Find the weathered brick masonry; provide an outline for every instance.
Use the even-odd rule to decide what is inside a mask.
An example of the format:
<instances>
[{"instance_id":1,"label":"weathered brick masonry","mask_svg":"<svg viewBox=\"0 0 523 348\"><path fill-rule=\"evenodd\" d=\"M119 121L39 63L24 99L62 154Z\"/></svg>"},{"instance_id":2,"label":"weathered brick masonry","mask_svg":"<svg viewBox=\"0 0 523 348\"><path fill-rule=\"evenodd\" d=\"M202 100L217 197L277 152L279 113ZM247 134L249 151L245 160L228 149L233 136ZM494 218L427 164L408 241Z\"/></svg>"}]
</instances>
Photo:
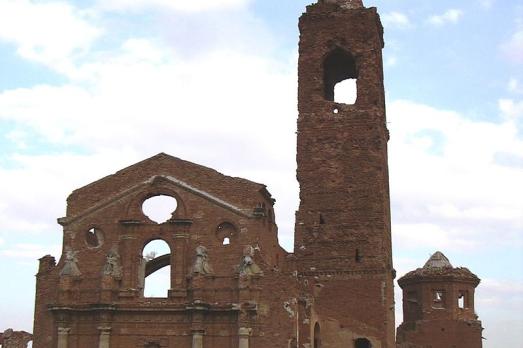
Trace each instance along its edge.
<instances>
[{"instance_id":1,"label":"weathered brick masonry","mask_svg":"<svg viewBox=\"0 0 523 348\"><path fill-rule=\"evenodd\" d=\"M383 30L376 8L366 8L358 0L324 0L307 7L300 20L297 162L297 176L300 186L300 204L296 217L294 253L288 253L279 245L273 207L275 201L264 185L224 175L214 170L161 153L75 191L67 198L67 216L58 220L64 229L63 252L58 263L51 255L41 258L37 279L33 348L39 348L210 348L347 348L395 348L392 252L387 154L388 131L386 125L382 58ZM170 218L161 224L153 221L141 210L144 201L160 195L173 197L178 205ZM145 277L170 265L170 288L163 298L151 298L144 295ZM445 335L420 325L427 336L420 342L408 329L421 318L406 316L406 323L398 333L404 347L423 347L435 337L446 344ZM357 100L351 105L335 101L335 84L348 79L356 79ZM153 240L166 241L171 253L144 259L144 247ZM463 334L460 322L446 327L454 333ZM465 348L482 347L480 341L457 346ZM458 289L468 291L470 302L473 286ZM471 316L473 309L454 313ZM431 347L449 347L438 343Z\"/></svg>"}]
</instances>

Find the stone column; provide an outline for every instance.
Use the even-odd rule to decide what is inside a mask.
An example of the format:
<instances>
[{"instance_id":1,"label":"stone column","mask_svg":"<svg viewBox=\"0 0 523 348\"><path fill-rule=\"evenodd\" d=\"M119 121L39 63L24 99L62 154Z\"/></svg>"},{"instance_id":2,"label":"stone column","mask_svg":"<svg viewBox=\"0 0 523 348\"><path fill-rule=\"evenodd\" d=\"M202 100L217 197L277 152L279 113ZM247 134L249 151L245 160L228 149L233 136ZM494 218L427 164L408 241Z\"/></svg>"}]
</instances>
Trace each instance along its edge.
<instances>
[{"instance_id":1,"label":"stone column","mask_svg":"<svg viewBox=\"0 0 523 348\"><path fill-rule=\"evenodd\" d=\"M111 327L102 326L97 328L100 332L99 337L99 348L110 348L110 341Z\"/></svg>"},{"instance_id":2,"label":"stone column","mask_svg":"<svg viewBox=\"0 0 523 348\"><path fill-rule=\"evenodd\" d=\"M68 336L71 329L70 328L60 327L58 329L58 341L57 348L67 348L68 346Z\"/></svg>"},{"instance_id":3,"label":"stone column","mask_svg":"<svg viewBox=\"0 0 523 348\"><path fill-rule=\"evenodd\" d=\"M203 348L203 337L204 331L202 330L193 330L192 348Z\"/></svg>"},{"instance_id":4,"label":"stone column","mask_svg":"<svg viewBox=\"0 0 523 348\"><path fill-rule=\"evenodd\" d=\"M251 331L251 330L252 329L248 328L241 327L239 330L239 348L249 348L249 338Z\"/></svg>"}]
</instances>

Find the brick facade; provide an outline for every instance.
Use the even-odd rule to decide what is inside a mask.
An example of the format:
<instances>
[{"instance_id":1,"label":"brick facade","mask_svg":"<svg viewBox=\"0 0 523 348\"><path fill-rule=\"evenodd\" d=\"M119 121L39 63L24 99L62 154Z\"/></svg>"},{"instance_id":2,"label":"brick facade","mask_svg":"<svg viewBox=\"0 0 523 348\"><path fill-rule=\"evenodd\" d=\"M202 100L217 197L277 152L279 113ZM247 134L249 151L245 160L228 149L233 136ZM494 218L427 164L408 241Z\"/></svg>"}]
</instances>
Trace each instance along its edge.
<instances>
[{"instance_id":1,"label":"brick facade","mask_svg":"<svg viewBox=\"0 0 523 348\"><path fill-rule=\"evenodd\" d=\"M376 8L366 8L358 0L321 0L309 6L300 19L298 102L297 176L300 186L300 204L296 217L294 253L288 253L279 245L273 206L275 201L265 186L244 179L226 176L214 170L161 153L77 190L68 197L66 216L58 220L64 231L62 254L58 262L51 256L41 257L37 280L33 348L189 348L298 348L391 348L395 346L393 280L387 152L388 131L386 127L382 58L383 30ZM144 212L141 205L149 199L161 195L176 199L176 209L167 221L156 224ZM144 292L145 278L168 265L170 269L170 289L160 297L148 297ZM357 88L356 101L352 104L338 103L335 97L335 84L347 79L355 79ZM144 258L144 247L154 240L164 240L171 252ZM461 329L449 326L449 332Z\"/></svg>"}]
</instances>

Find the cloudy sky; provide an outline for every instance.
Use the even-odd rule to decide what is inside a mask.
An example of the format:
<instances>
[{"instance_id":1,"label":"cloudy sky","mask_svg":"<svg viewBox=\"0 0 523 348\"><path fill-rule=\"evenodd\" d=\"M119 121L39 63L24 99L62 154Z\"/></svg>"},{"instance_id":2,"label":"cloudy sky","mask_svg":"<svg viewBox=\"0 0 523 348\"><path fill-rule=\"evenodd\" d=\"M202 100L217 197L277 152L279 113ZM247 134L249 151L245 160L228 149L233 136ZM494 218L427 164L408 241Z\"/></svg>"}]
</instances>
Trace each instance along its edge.
<instances>
[{"instance_id":1,"label":"cloudy sky","mask_svg":"<svg viewBox=\"0 0 523 348\"><path fill-rule=\"evenodd\" d=\"M70 1L0 0L0 243L0 299L0 331L8 327L31 331L37 258L46 254L61 255L61 231L55 220L65 214L65 198L74 189L161 151L238 176L265 183L277 200L276 211L282 245L292 251L294 214L298 201L295 154L298 18L310 0L82 0ZM400 275L422 265L435 250L443 251L455 266L467 266L482 279L476 295L477 310L485 328L485 348L516 347L523 339L523 4L516 0L428 1L366 0L366 6L378 6L386 30L384 58L388 116L395 267Z\"/></svg>"}]
</instances>

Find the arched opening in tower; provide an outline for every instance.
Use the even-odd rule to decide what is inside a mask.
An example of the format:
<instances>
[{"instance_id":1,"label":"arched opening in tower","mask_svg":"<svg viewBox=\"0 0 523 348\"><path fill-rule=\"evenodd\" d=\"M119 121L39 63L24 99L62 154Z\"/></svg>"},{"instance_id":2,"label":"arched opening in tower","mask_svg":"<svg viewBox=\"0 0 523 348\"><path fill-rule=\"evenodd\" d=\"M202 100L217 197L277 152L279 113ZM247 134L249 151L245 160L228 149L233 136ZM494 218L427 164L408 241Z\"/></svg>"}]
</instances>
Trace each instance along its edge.
<instances>
[{"instance_id":1,"label":"arched opening in tower","mask_svg":"<svg viewBox=\"0 0 523 348\"><path fill-rule=\"evenodd\" d=\"M338 47L331 51L326 57L323 64L324 74L324 96L326 100L338 103L351 104L355 104L357 97L357 85L358 73L355 59L352 54Z\"/></svg>"}]
</instances>

